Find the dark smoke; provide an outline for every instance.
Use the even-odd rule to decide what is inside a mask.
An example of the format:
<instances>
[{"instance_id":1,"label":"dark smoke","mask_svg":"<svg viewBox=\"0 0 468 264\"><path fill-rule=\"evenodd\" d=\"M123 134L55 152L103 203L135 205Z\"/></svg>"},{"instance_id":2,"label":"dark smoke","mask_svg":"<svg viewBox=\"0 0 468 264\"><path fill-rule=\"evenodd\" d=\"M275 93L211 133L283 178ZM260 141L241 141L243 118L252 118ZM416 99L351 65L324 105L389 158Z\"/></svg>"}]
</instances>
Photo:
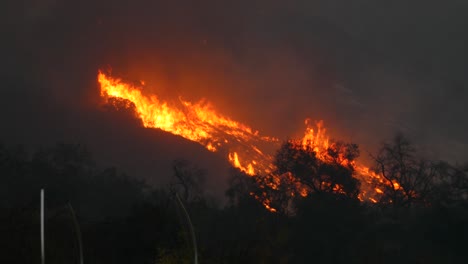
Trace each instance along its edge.
<instances>
[{"instance_id":1,"label":"dark smoke","mask_svg":"<svg viewBox=\"0 0 468 264\"><path fill-rule=\"evenodd\" d=\"M0 139L5 142L36 146L62 141L74 141L87 144L99 159L122 167L129 172L156 182L160 176L153 175L170 173L169 161L181 156L207 167L220 157L215 157L197 145L161 132L142 129L137 121L128 116L102 111L96 80L97 70L111 67L114 75L136 81L145 80L154 92L166 98L176 98L180 95L189 100L208 99L222 112L255 128L268 135L284 138L302 134L304 118L323 119L332 136L356 142L369 151L397 131L402 131L442 157L459 161L466 161L468 123L466 122L468 38L464 32L468 22L465 16L468 7L461 1L414 1L323 1L213 1L148 1L106 1L40 1L24 0L1 3L2 55L0 105L2 126ZM211 173L214 177L226 172L220 166Z\"/></svg>"}]
</instances>

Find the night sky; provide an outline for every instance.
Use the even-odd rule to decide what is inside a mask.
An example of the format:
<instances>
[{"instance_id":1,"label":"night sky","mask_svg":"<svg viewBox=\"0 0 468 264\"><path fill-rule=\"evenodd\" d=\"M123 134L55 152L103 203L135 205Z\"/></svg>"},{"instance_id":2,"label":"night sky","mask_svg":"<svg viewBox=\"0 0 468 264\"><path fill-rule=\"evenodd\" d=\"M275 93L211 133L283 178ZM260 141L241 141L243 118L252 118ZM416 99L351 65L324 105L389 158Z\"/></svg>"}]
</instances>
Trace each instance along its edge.
<instances>
[{"instance_id":1,"label":"night sky","mask_svg":"<svg viewBox=\"0 0 468 264\"><path fill-rule=\"evenodd\" d=\"M0 3L1 52L0 141L9 144L21 144L34 147L50 145L60 141L86 144L97 160L109 165L114 164L131 174L156 182L170 171L169 162L177 157L185 158L205 169L214 166L209 172L216 184L221 184L226 164L224 158L204 150L202 146L159 131L143 129L130 114L105 111L101 103L96 77L98 69L112 69L113 75L132 80L145 80L151 90L164 98L176 98L180 95L189 100L207 99L222 113L259 130L261 134L285 138L302 135L305 118L324 121L331 136L360 144L364 158L382 142L400 130L421 145L428 155L456 162L467 162L468 134L467 108L468 96L468 33L468 3L462 0L434 1L331 0L315 1L224 1L88 0L80 1L36 0L6 1Z\"/></svg>"}]
</instances>

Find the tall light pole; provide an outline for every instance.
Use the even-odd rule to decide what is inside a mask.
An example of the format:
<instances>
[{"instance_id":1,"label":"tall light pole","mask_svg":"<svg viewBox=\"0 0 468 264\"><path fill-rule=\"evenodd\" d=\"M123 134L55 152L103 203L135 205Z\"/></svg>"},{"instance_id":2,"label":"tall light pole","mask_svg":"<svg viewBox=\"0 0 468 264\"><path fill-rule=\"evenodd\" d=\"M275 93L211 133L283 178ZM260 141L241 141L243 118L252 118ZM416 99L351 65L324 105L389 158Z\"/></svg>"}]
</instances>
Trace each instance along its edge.
<instances>
[{"instance_id":1,"label":"tall light pole","mask_svg":"<svg viewBox=\"0 0 468 264\"><path fill-rule=\"evenodd\" d=\"M40 220L41 238L41 263L44 264L45 264L45 250L44 231L44 189L41 189L40 196Z\"/></svg>"}]
</instances>

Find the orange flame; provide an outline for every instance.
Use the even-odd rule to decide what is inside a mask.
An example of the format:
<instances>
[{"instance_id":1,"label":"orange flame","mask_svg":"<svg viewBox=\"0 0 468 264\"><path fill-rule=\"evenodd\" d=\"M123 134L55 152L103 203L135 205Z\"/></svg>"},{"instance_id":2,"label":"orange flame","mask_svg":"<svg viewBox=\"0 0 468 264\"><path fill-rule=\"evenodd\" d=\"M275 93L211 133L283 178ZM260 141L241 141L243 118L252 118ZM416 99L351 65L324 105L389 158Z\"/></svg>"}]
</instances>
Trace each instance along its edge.
<instances>
[{"instance_id":1,"label":"orange flame","mask_svg":"<svg viewBox=\"0 0 468 264\"><path fill-rule=\"evenodd\" d=\"M214 152L222 150L227 153L227 159L233 166L252 176L261 174L266 175L274 171L273 160L272 156L264 153L259 147L263 144L277 144L278 139L271 137L260 136L258 132L243 124L218 114L211 105L202 100L197 103L188 102L181 99L177 102L172 103L161 101L157 96L144 94L141 86L135 86L98 71L98 79L102 98L117 98L127 100L133 103L136 113L141 120L144 127L151 128L157 128L199 143L208 150ZM376 203L383 191L373 185L376 181L381 184L387 184L381 176L371 171L368 167L350 162L343 157L339 157L344 165L350 165L355 168L358 178L361 182L361 192L358 197L362 201L368 201ZM301 146L311 148L316 154L319 159L327 160L327 149L333 146L328 137L322 121L316 123L316 130L314 130L309 119L305 119L306 130L302 139L297 141ZM254 195L269 211L276 212L275 208L271 207L269 198L264 193L261 197ZM279 176L271 175L271 181L265 185L277 191L280 182ZM296 193L302 196L308 196L308 189L296 183ZM332 190L340 192L340 186L334 186ZM399 188L399 183L393 183L395 189ZM144 81L140 81L140 85L145 85Z\"/></svg>"},{"instance_id":2,"label":"orange flame","mask_svg":"<svg viewBox=\"0 0 468 264\"><path fill-rule=\"evenodd\" d=\"M101 90L101 96L105 98L118 98L128 100L134 104L136 113L141 120L144 127L151 128L157 128L181 136L186 139L200 143L209 151L215 152L224 147L228 150L228 159L234 167L238 168L249 175L253 175L264 172L269 171L269 162L265 162L271 159L271 156L265 155L256 145L260 142L278 142L275 138L259 136L258 131L254 131L249 127L245 125L218 114L209 104L203 101L196 103L187 102L181 99L177 102L172 104L162 101L154 95L144 95L141 88L111 77L99 71L98 76L98 80Z\"/></svg>"}]
</instances>

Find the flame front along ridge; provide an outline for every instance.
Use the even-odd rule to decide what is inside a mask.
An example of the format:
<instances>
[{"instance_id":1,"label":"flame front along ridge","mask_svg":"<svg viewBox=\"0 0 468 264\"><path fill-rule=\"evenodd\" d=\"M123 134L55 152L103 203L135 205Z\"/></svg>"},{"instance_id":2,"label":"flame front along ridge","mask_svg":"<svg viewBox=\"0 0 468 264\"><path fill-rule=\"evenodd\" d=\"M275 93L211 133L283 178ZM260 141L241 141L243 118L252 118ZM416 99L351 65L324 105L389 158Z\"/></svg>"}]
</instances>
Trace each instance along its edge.
<instances>
[{"instance_id":1,"label":"flame front along ridge","mask_svg":"<svg viewBox=\"0 0 468 264\"><path fill-rule=\"evenodd\" d=\"M273 137L260 136L258 132L248 126L217 113L214 108L203 100L196 103L185 101L181 99L175 102L169 102L163 101L153 94L145 94L141 86L133 85L99 71L98 76L101 98L125 100L132 103L136 114L145 128L156 128L198 143L202 145L211 152L223 152L231 165L251 176L271 174L274 170L273 161L273 156L264 153L262 146L273 145L279 147L279 140ZM356 172L356 176L361 182L361 192L358 197L362 201L377 202L382 193L381 189L372 185L376 182L386 184L381 176L373 172L367 167L361 164L352 163ZM325 154L331 143L323 126L323 121L317 122L314 130L310 120L305 119L306 130L302 139L296 141L302 145L310 147L316 152L319 159L326 159ZM269 211L277 211L270 206L268 198L264 197L262 203ZM307 196L307 190L299 188L298 193L303 196Z\"/></svg>"}]
</instances>

